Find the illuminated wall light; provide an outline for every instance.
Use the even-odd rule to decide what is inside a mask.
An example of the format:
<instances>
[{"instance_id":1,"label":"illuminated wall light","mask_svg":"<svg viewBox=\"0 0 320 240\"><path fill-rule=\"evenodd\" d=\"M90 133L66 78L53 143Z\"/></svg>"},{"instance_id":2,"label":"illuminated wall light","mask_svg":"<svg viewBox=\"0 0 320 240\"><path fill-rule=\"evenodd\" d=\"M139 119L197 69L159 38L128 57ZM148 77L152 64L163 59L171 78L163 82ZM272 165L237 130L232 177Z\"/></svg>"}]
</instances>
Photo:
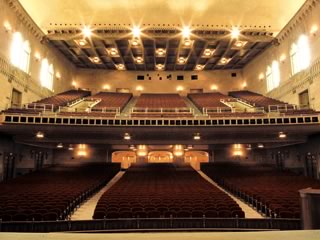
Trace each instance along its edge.
<instances>
[{"instance_id":1,"label":"illuminated wall light","mask_svg":"<svg viewBox=\"0 0 320 240\"><path fill-rule=\"evenodd\" d=\"M110 90L110 85L107 84L103 86L103 89L106 90Z\"/></svg>"},{"instance_id":2,"label":"illuminated wall light","mask_svg":"<svg viewBox=\"0 0 320 240\"><path fill-rule=\"evenodd\" d=\"M83 157L87 156L87 152L83 150L79 150L77 153L78 156Z\"/></svg>"},{"instance_id":3,"label":"illuminated wall light","mask_svg":"<svg viewBox=\"0 0 320 240\"><path fill-rule=\"evenodd\" d=\"M284 63L286 59L286 55L284 54L282 54L279 59L280 62L283 63Z\"/></svg>"},{"instance_id":4,"label":"illuminated wall light","mask_svg":"<svg viewBox=\"0 0 320 240\"><path fill-rule=\"evenodd\" d=\"M279 132L279 138L282 139L286 138L288 136L283 132Z\"/></svg>"},{"instance_id":5,"label":"illuminated wall light","mask_svg":"<svg viewBox=\"0 0 320 240\"><path fill-rule=\"evenodd\" d=\"M108 48L108 53L112 56L117 56L119 54L117 49L115 48L110 48L109 50Z\"/></svg>"},{"instance_id":6,"label":"illuminated wall light","mask_svg":"<svg viewBox=\"0 0 320 240\"><path fill-rule=\"evenodd\" d=\"M310 34L315 35L316 35L316 34L318 31L318 26L317 25L313 25L310 30Z\"/></svg>"},{"instance_id":7,"label":"illuminated wall light","mask_svg":"<svg viewBox=\"0 0 320 240\"><path fill-rule=\"evenodd\" d=\"M145 145L138 145L137 148L137 155L143 157L143 156L147 156L148 154L147 146Z\"/></svg>"},{"instance_id":8,"label":"illuminated wall light","mask_svg":"<svg viewBox=\"0 0 320 240\"><path fill-rule=\"evenodd\" d=\"M261 149L264 148L264 145L261 143L260 143L256 146L259 146L257 147Z\"/></svg>"},{"instance_id":9,"label":"illuminated wall light","mask_svg":"<svg viewBox=\"0 0 320 240\"><path fill-rule=\"evenodd\" d=\"M173 152L174 155L178 157L180 157L184 155L184 147L181 145L175 145Z\"/></svg>"},{"instance_id":10,"label":"illuminated wall light","mask_svg":"<svg viewBox=\"0 0 320 240\"><path fill-rule=\"evenodd\" d=\"M193 136L194 140L200 140L201 138L201 137L200 133L198 133L194 134L194 138Z\"/></svg>"},{"instance_id":11,"label":"illuminated wall light","mask_svg":"<svg viewBox=\"0 0 320 240\"><path fill-rule=\"evenodd\" d=\"M233 27L231 31L231 38L236 39L240 36L240 31L237 27Z\"/></svg>"},{"instance_id":12,"label":"illuminated wall light","mask_svg":"<svg viewBox=\"0 0 320 240\"><path fill-rule=\"evenodd\" d=\"M59 149L63 148L63 144L61 143L60 142L57 146L57 148L61 148Z\"/></svg>"},{"instance_id":13,"label":"illuminated wall light","mask_svg":"<svg viewBox=\"0 0 320 240\"><path fill-rule=\"evenodd\" d=\"M247 83L245 82L242 84L242 88L246 88L247 87Z\"/></svg>"},{"instance_id":14,"label":"illuminated wall light","mask_svg":"<svg viewBox=\"0 0 320 240\"><path fill-rule=\"evenodd\" d=\"M74 149L75 148L71 145L69 145L68 149L69 151L73 151Z\"/></svg>"},{"instance_id":15,"label":"illuminated wall light","mask_svg":"<svg viewBox=\"0 0 320 240\"><path fill-rule=\"evenodd\" d=\"M137 89L135 90L140 92L144 90L142 86L138 86L135 88Z\"/></svg>"},{"instance_id":16,"label":"illuminated wall light","mask_svg":"<svg viewBox=\"0 0 320 240\"><path fill-rule=\"evenodd\" d=\"M77 87L77 83L74 81L72 81L72 86Z\"/></svg>"},{"instance_id":17,"label":"illuminated wall light","mask_svg":"<svg viewBox=\"0 0 320 240\"><path fill-rule=\"evenodd\" d=\"M12 28L11 24L7 21L5 21L4 24L4 28L6 32L11 32L12 30Z\"/></svg>"},{"instance_id":18,"label":"illuminated wall light","mask_svg":"<svg viewBox=\"0 0 320 240\"><path fill-rule=\"evenodd\" d=\"M209 88L213 91L219 90L217 89L219 88L215 85L213 85Z\"/></svg>"},{"instance_id":19,"label":"illuminated wall light","mask_svg":"<svg viewBox=\"0 0 320 240\"><path fill-rule=\"evenodd\" d=\"M184 26L182 30L182 34L184 38L189 38L191 34L191 30L189 26Z\"/></svg>"},{"instance_id":20,"label":"illuminated wall light","mask_svg":"<svg viewBox=\"0 0 320 240\"><path fill-rule=\"evenodd\" d=\"M259 80L263 80L265 77L264 73L260 73L259 76Z\"/></svg>"},{"instance_id":21,"label":"illuminated wall light","mask_svg":"<svg viewBox=\"0 0 320 240\"><path fill-rule=\"evenodd\" d=\"M234 144L233 147L235 149L241 149L242 147L242 145L240 144Z\"/></svg>"},{"instance_id":22,"label":"illuminated wall light","mask_svg":"<svg viewBox=\"0 0 320 240\"><path fill-rule=\"evenodd\" d=\"M192 145L188 145L187 147L189 150L194 148L193 147Z\"/></svg>"},{"instance_id":23,"label":"illuminated wall light","mask_svg":"<svg viewBox=\"0 0 320 240\"><path fill-rule=\"evenodd\" d=\"M134 150L135 148L135 146L134 145L130 145L129 148L129 149Z\"/></svg>"},{"instance_id":24,"label":"illuminated wall light","mask_svg":"<svg viewBox=\"0 0 320 240\"><path fill-rule=\"evenodd\" d=\"M59 72L57 72L56 75L55 75L57 79L61 79L61 76Z\"/></svg>"},{"instance_id":25,"label":"illuminated wall light","mask_svg":"<svg viewBox=\"0 0 320 240\"><path fill-rule=\"evenodd\" d=\"M123 140L131 140L131 137L129 133L125 133L123 138L125 139Z\"/></svg>"},{"instance_id":26,"label":"illuminated wall light","mask_svg":"<svg viewBox=\"0 0 320 240\"><path fill-rule=\"evenodd\" d=\"M34 56L36 60L36 61L40 61L41 60L41 56L39 52L36 52Z\"/></svg>"},{"instance_id":27,"label":"illuminated wall light","mask_svg":"<svg viewBox=\"0 0 320 240\"><path fill-rule=\"evenodd\" d=\"M38 133L37 131L36 137L40 139L44 138L44 133L39 131Z\"/></svg>"},{"instance_id":28,"label":"illuminated wall light","mask_svg":"<svg viewBox=\"0 0 320 240\"><path fill-rule=\"evenodd\" d=\"M240 150L237 150L233 151L233 156L238 156L238 157L243 155L243 152Z\"/></svg>"},{"instance_id":29,"label":"illuminated wall light","mask_svg":"<svg viewBox=\"0 0 320 240\"><path fill-rule=\"evenodd\" d=\"M84 26L83 30L82 28L82 33L84 37L89 38L92 36L92 28L91 30L90 26Z\"/></svg>"},{"instance_id":30,"label":"illuminated wall light","mask_svg":"<svg viewBox=\"0 0 320 240\"><path fill-rule=\"evenodd\" d=\"M181 86L179 86L175 89L179 92L180 92L184 90L185 89Z\"/></svg>"}]
</instances>

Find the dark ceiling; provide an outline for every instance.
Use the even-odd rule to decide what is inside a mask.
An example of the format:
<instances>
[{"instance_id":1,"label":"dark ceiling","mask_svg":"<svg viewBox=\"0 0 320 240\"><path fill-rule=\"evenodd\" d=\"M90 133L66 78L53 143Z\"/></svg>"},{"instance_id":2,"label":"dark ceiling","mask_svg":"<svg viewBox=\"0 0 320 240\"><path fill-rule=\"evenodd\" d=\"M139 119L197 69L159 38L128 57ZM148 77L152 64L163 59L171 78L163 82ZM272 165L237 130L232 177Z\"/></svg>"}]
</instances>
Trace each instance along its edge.
<instances>
[{"instance_id":1,"label":"dark ceiling","mask_svg":"<svg viewBox=\"0 0 320 240\"><path fill-rule=\"evenodd\" d=\"M182 37L181 30L174 28L158 28L147 29L142 32L141 38L136 38L138 45L134 45L131 30L124 28L97 28L93 33L92 38L83 38L81 30L77 29L49 30L47 37L51 44L62 52L65 57L67 58L79 68L117 70L120 70L122 64L123 70L136 71L151 71L155 70L178 71L208 70L229 69L241 69L270 45L274 41L273 34L264 30L242 30L238 39L232 39L230 35L230 30L224 29L209 29L211 28L193 30L189 40L190 46L185 45L186 40ZM162 55L157 55L156 51L162 48ZM184 58L185 62L181 63L178 62L180 57ZM137 60L141 56L142 62L138 64ZM160 70L155 66L161 63ZM78 42L83 41L82 45ZM205 55L206 52L211 54Z\"/></svg>"}]
</instances>

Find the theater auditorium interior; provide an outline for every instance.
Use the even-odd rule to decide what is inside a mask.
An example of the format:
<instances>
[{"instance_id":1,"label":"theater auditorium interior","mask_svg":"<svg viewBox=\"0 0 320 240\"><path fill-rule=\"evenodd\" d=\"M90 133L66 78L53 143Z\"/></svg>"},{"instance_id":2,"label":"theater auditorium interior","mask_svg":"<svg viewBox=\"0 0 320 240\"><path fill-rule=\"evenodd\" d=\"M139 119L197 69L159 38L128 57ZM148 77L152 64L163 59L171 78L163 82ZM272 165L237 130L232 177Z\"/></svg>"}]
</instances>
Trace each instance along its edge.
<instances>
[{"instance_id":1,"label":"theater auditorium interior","mask_svg":"<svg viewBox=\"0 0 320 240\"><path fill-rule=\"evenodd\" d=\"M320 239L320 96L320 0L196 0L116 0L0 0L0 239L169 239L236 239Z\"/></svg>"}]
</instances>

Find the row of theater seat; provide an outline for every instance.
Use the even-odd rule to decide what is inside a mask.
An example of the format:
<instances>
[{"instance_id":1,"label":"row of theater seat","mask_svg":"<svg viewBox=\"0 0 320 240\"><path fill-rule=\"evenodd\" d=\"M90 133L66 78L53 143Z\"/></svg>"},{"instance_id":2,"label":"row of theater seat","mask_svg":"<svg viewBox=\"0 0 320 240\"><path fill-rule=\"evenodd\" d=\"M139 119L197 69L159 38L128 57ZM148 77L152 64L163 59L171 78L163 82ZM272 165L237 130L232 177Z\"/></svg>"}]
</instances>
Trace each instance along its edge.
<instances>
[{"instance_id":1,"label":"row of theater seat","mask_svg":"<svg viewBox=\"0 0 320 240\"><path fill-rule=\"evenodd\" d=\"M298 190L309 187L320 188L320 183L315 180L288 172L283 172L270 167L254 166L244 166L237 164L211 164L203 163L201 166L201 170L227 190L238 196L254 207L259 211L270 217L283 218L300 218L300 198Z\"/></svg>"},{"instance_id":2,"label":"row of theater seat","mask_svg":"<svg viewBox=\"0 0 320 240\"><path fill-rule=\"evenodd\" d=\"M244 213L238 205L227 195L203 179L199 174L189 167L181 168L177 168L171 164L149 164L145 166L132 166L118 182L108 191L101 197L96 207L93 218L95 219L108 218L150 218L173 217L234 217L244 217Z\"/></svg>"},{"instance_id":3,"label":"row of theater seat","mask_svg":"<svg viewBox=\"0 0 320 240\"><path fill-rule=\"evenodd\" d=\"M120 164L86 164L81 166L58 166L49 168L20 177L5 183L0 183L0 218L4 221L10 221L53 220L64 219L88 197L108 182L120 169Z\"/></svg>"}]
</instances>

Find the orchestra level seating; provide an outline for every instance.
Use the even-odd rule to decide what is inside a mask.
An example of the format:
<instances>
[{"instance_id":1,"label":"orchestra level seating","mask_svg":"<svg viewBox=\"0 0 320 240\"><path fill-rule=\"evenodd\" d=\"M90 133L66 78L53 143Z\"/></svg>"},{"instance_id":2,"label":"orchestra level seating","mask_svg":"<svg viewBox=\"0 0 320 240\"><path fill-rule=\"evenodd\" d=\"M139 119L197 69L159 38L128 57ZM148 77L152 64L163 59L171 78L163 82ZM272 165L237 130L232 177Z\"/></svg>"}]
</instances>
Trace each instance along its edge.
<instances>
[{"instance_id":1,"label":"orchestra level seating","mask_svg":"<svg viewBox=\"0 0 320 240\"><path fill-rule=\"evenodd\" d=\"M205 217L210 218L245 218L244 213L235 201L226 194L205 180L194 170L189 166L181 167L177 167L172 164L150 164L146 165L133 165L116 184L111 187L100 199L96 207L93 218L96 219L137 218L201 218Z\"/></svg>"},{"instance_id":2,"label":"orchestra level seating","mask_svg":"<svg viewBox=\"0 0 320 240\"><path fill-rule=\"evenodd\" d=\"M0 218L3 221L37 221L64 220L70 215L75 208L87 198L102 187L115 176L120 169L120 165L116 164L100 164L86 164L79 166L58 166L52 167L17 178L8 182L4 182L0 183Z\"/></svg>"},{"instance_id":3,"label":"orchestra level seating","mask_svg":"<svg viewBox=\"0 0 320 240\"><path fill-rule=\"evenodd\" d=\"M300 199L299 190L310 187L315 188L320 188L320 182L313 179L302 176L299 176L293 173L276 170L270 167L260 166L251 166L229 163L214 164L210 163L203 163L201 166L201 170L220 185L227 190L241 198L268 217L279 218L300 218L301 214L300 208Z\"/></svg>"}]
</instances>

